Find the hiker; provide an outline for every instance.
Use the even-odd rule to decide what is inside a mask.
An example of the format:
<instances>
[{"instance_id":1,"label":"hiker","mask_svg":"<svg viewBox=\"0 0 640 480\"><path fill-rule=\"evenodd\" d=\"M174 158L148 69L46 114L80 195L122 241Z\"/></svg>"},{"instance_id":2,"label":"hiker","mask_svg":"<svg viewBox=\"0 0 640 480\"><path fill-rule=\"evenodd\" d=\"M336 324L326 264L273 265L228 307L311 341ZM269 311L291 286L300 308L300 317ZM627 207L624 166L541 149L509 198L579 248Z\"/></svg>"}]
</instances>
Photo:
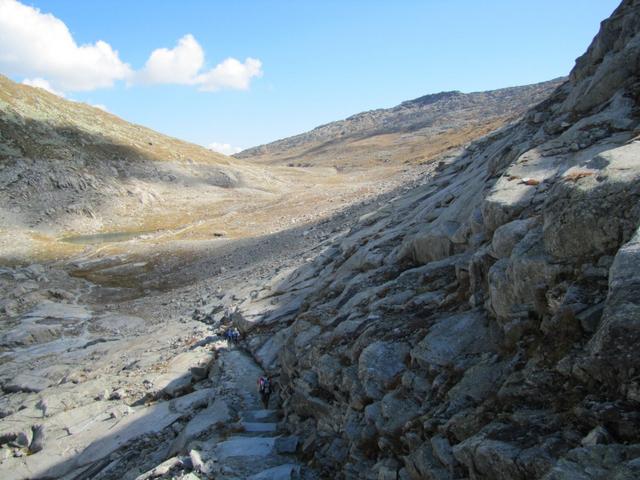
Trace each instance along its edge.
<instances>
[{"instance_id":1,"label":"hiker","mask_svg":"<svg viewBox=\"0 0 640 480\"><path fill-rule=\"evenodd\" d=\"M258 380L258 388L261 398L263 404L265 409L268 409L269 399L272 389L271 380L269 376L260 376Z\"/></svg>"},{"instance_id":2,"label":"hiker","mask_svg":"<svg viewBox=\"0 0 640 480\"><path fill-rule=\"evenodd\" d=\"M227 340L232 343L237 344L240 338L240 334L237 328L228 328L225 333L224 335Z\"/></svg>"},{"instance_id":3,"label":"hiker","mask_svg":"<svg viewBox=\"0 0 640 480\"><path fill-rule=\"evenodd\" d=\"M239 342L240 338L240 333L238 329L234 327L231 332L231 339L233 342L237 344Z\"/></svg>"},{"instance_id":4,"label":"hiker","mask_svg":"<svg viewBox=\"0 0 640 480\"><path fill-rule=\"evenodd\" d=\"M227 328L224 333L224 338L228 341L230 342L232 337L231 328Z\"/></svg>"}]
</instances>

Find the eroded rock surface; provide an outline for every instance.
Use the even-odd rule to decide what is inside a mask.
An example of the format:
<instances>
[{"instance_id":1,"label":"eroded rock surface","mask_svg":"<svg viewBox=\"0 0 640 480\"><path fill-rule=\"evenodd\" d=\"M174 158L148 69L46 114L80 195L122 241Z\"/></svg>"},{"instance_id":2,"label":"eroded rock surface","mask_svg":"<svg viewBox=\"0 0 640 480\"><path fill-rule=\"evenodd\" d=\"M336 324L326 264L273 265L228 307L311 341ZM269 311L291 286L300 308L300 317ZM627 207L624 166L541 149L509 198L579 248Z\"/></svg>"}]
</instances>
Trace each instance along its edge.
<instances>
[{"instance_id":1,"label":"eroded rock surface","mask_svg":"<svg viewBox=\"0 0 640 480\"><path fill-rule=\"evenodd\" d=\"M636 478L640 460L640 373L638 303L638 183L640 151L638 106L640 1L625 0L605 22L586 54L579 58L569 80L517 122L471 144L462 155L442 162L426 183L361 218L356 226L308 264L279 281L280 289L268 284L238 305L238 314L252 312L250 348L264 367L279 375L288 428L300 437L303 455L329 478L424 479ZM262 316L257 298L271 298L271 307Z\"/></svg>"}]
</instances>

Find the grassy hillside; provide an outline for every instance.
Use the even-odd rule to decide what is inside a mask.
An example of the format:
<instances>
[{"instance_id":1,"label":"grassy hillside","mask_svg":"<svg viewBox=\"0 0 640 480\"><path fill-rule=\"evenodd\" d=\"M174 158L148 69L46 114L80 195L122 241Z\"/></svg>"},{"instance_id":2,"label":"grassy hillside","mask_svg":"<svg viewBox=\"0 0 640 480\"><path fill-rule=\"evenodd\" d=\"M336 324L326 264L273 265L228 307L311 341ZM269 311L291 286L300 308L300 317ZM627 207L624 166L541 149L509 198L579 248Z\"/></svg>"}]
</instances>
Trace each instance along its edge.
<instances>
[{"instance_id":1,"label":"grassy hillside","mask_svg":"<svg viewBox=\"0 0 640 480\"><path fill-rule=\"evenodd\" d=\"M129 158L141 157L156 161L183 161L227 165L234 162L223 155L184 141L164 135L147 128L127 122L112 114L86 104L67 100L42 89L16 83L0 74L0 159L15 157L64 158L81 151L116 155L118 151L127 153Z\"/></svg>"}]
</instances>

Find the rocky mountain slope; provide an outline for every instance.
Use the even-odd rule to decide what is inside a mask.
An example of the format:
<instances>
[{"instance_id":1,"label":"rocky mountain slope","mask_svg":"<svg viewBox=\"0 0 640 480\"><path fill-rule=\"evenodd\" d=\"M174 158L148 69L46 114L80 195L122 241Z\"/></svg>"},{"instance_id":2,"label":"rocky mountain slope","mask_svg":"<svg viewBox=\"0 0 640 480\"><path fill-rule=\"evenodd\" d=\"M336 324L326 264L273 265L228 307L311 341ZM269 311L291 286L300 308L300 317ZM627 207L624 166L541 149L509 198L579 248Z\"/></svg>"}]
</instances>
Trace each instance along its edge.
<instances>
[{"instance_id":1,"label":"rocky mountain slope","mask_svg":"<svg viewBox=\"0 0 640 480\"><path fill-rule=\"evenodd\" d=\"M231 478L296 473L312 479L314 473L290 455L299 443L283 429L278 403L268 413L256 409L255 378L262 370L244 353L222 339L223 329L206 326L191 316L194 305L202 305L203 299L262 281L284 268L303 263L373 205L380 205L398 189L408 189L431 164L391 173L387 169L346 175L329 168L266 167L224 157L128 123L96 109L2 79L0 113L0 361L0 479L63 478L143 479L162 476Z\"/></svg>"},{"instance_id":2,"label":"rocky mountain slope","mask_svg":"<svg viewBox=\"0 0 640 480\"><path fill-rule=\"evenodd\" d=\"M423 162L436 156L452 151L466 143L494 130L524 113L527 109L543 100L561 83L562 78L538 84L465 94L458 91L443 92L406 101L392 108L374 110L357 114L346 119L320 126L308 132L242 151L233 157L260 163L306 166L313 165L335 166L341 169L368 168L386 164L407 164Z\"/></svg>"},{"instance_id":3,"label":"rocky mountain slope","mask_svg":"<svg viewBox=\"0 0 640 480\"><path fill-rule=\"evenodd\" d=\"M548 99L528 111L520 121L471 144L461 156L439 163L437 171L421 186L358 219L358 225L306 265L280 275L258 289L230 294L212 305L237 306L230 319L248 335L247 345L261 364L277 376L289 428L301 438L301 454L327 478L414 479L631 479L640 477L640 322L638 301L640 249L640 109L640 0L624 0L607 21L566 80Z\"/></svg>"},{"instance_id":4,"label":"rocky mountain slope","mask_svg":"<svg viewBox=\"0 0 640 480\"><path fill-rule=\"evenodd\" d=\"M224 156L195 145L162 135L149 129L126 122L115 116L86 104L69 101L40 89L14 83L4 76L0 76L0 166L2 170L1 191L4 216L13 211L27 222L38 223L37 212L46 212L42 217L60 217L65 209L76 210L95 218L100 203L117 196L134 195L142 203L152 200L153 195L142 192L127 192L123 185L128 180L143 180L159 182L181 181L171 167L176 168L176 163L191 164L194 170L202 169L203 180L219 186L230 187L239 184L238 173L233 170L233 161ZM29 208L20 209L26 199L30 200Z\"/></svg>"},{"instance_id":5,"label":"rocky mountain slope","mask_svg":"<svg viewBox=\"0 0 640 480\"><path fill-rule=\"evenodd\" d=\"M124 160L145 164L109 174L85 184L75 181L110 155L118 142L87 134L87 121L58 146L58 135L68 135L54 120L66 108L73 110L65 125L88 108L32 91L16 113L4 99L2 179L2 214L3 262L0 275L0 478L132 479L171 478L250 478L479 479L634 479L640 477L640 325L638 304L640 139L640 0L624 0L577 63L568 80L518 121L472 143L462 153L406 171L400 188L378 186L389 170L363 176L337 174L331 169L269 167L216 157L156 159L143 142L133 133ZM24 266L26 254L10 265L17 232L34 242L48 231L128 235L127 220L152 217L160 205L184 230L173 231L169 222L146 234L134 223L136 239L111 238L95 246L84 243L66 259ZM276 388L268 410L259 410L254 379L265 371L273 375ZM46 199L56 209L78 199L94 213L53 213L53 221L36 216ZM250 238L214 238L220 224L260 234ZM26 105L52 101L35 129ZM244 333L240 346L230 345L221 334L233 324ZM191 213L199 201L205 213L228 207L223 222ZM239 181L220 185L212 171L220 171ZM162 192L145 206L136 185L144 192ZM59 187L47 179L74 179L74 187ZM114 204L111 208L104 179L114 182ZM200 241L209 246L197 257L193 245ZM37 140L22 141L17 125ZM153 287L171 277L171 289ZM59 178L50 166L69 169ZM121 294L143 284L128 298ZM265 224L279 226L267 235Z\"/></svg>"}]
</instances>

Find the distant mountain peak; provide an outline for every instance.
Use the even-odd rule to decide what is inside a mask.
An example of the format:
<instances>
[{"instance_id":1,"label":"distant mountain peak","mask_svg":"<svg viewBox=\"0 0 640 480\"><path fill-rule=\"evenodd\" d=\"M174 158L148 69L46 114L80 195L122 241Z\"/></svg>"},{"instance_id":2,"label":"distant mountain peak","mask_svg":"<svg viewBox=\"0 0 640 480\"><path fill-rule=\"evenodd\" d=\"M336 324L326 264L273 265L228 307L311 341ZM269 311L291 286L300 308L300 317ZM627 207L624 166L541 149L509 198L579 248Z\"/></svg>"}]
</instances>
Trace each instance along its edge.
<instances>
[{"instance_id":1,"label":"distant mountain peak","mask_svg":"<svg viewBox=\"0 0 640 480\"><path fill-rule=\"evenodd\" d=\"M417 105L427 105L435 103L442 100L450 98L464 95L465 94L458 90L454 90L450 91L444 91L437 93L433 94L429 94L410 100L405 101L399 104L398 107L412 106Z\"/></svg>"}]
</instances>

